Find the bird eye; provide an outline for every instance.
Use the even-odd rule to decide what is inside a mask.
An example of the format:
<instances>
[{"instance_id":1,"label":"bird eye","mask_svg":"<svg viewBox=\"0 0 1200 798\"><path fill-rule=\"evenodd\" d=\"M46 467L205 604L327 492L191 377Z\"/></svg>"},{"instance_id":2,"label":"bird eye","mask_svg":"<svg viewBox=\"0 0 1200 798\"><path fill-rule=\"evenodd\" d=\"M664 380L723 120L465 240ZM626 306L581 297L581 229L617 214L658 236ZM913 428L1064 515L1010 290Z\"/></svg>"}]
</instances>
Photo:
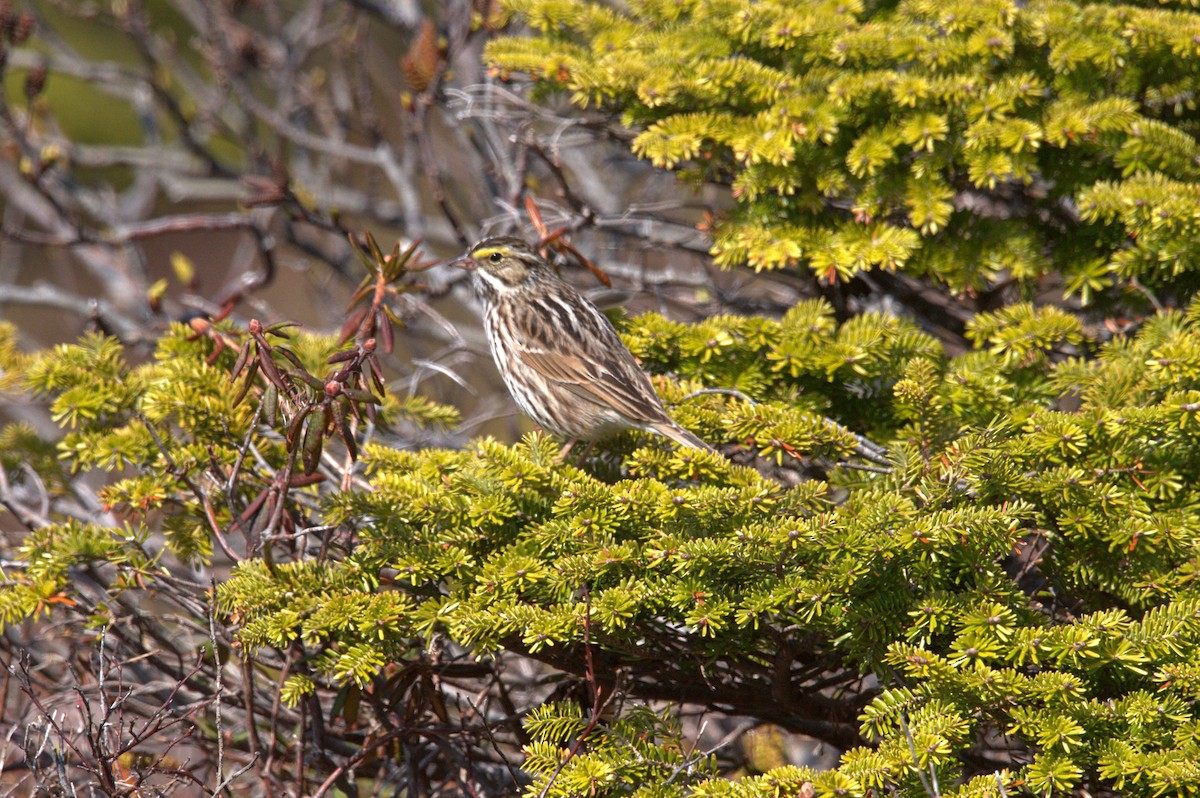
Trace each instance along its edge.
<instances>
[{"instance_id":1,"label":"bird eye","mask_svg":"<svg viewBox=\"0 0 1200 798\"><path fill-rule=\"evenodd\" d=\"M490 254L489 259L492 263L498 263L502 260L502 256L500 252L494 252Z\"/></svg>"}]
</instances>

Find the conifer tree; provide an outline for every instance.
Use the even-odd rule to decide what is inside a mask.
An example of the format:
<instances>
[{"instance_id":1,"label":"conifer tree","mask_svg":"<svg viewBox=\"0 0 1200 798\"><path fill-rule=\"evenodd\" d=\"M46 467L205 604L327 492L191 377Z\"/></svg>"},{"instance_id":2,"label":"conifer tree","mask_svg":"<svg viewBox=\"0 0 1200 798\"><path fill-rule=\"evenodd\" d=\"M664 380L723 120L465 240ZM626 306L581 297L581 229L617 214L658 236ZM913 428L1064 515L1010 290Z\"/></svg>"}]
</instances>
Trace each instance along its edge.
<instances>
[{"instance_id":1,"label":"conifer tree","mask_svg":"<svg viewBox=\"0 0 1200 798\"><path fill-rule=\"evenodd\" d=\"M712 256L724 268L803 271L822 283L876 280L892 272L974 302L954 353L912 317L880 310L849 316L813 295L779 316L717 315L691 324L652 313L621 320L621 333L678 420L721 450L679 450L660 438L625 432L577 461L561 462L560 442L533 431L514 443L476 437L462 449L396 445L398 427L453 427L457 409L393 390L380 375L379 352L396 338L395 297L416 291L417 250L362 248L363 281L341 337L286 326L203 319L173 326L140 362L115 337L92 333L71 345L26 355L0 324L0 390L41 397L65 434L55 445L24 424L0 430L0 472L40 484L53 511L36 512L0 484L5 509L31 530L0 587L0 624L69 617L136 638L128 607L149 593L187 614L206 639L195 671L211 678L222 711L244 711L245 736L224 742L254 762L302 752L296 768L321 794L358 789L356 769L370 759L474 791L527 796L1128 796L1192 795L1200 784L1200 303L1193 296L1199 16L1184 4L509 0L531 35L495 39L487 51L498 76L531 80L540 99L564 91L615 131L632 131L632 152L697 183L728 184L736 201L715 221ZM679 720L683 706L746 717L829 744L841 753L833 769L786 766L731 772L722 752L695 748ZM113 524L71 516L72 473L108 474L98 495ZM211 585L200 585L179 566L231 564ZM225 674L240 674L243 702L221 703ZM518 672L531 661L564 676L523 681ZM289 748L272 723L294 723L304 747ZM1069 297L1062 306L1034 300L1041 285Z\"/></svg>"},{"instance_id":2,"label":"conifer tree","mask_svg":"<svg viewBox=\"0 0 1200 798\"><path fill-rule=\"evenodd\" d=\"M737 207L714 231L713 257L721 265L773 269L804 266L826 281L848 278L876 268L926 275L956 292L986 292L1012 280L1027 287L1054 274L1067 294L1088 301L1109 289L1145 285L1183 301L1194 291L1193 207L1197 173L1195 40L1200 20L1186 5L1148 8L1117 3L1033 2L741 2L737 0L638 0L623 10L584 0L515 0L508 4L538 35L493 41L488 56L502 73L528 72L542 93L565 91L578 103L612 112L635 133L633 152L690 180L728 183Z\"/></svg>"}]
</instances>

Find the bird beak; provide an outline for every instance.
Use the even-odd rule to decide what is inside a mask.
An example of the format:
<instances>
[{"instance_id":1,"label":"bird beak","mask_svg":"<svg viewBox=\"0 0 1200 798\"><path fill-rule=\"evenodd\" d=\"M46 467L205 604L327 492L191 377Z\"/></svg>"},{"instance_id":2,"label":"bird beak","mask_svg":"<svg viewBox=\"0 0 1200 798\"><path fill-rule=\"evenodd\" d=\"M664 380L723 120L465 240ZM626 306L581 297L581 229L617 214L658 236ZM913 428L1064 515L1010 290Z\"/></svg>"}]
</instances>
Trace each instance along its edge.
<instances>
[{"instance_id":1,"label":"bird beak","mask_svg":"<svg viewBox=\"0 0 1200 798\"><path fill-rule=\"evenodd\" d=\"M473 259L468 256L464 256L452 261L449 265L452 267L459 268L468 271L472 271L478 268L478 264Z\"/></svg>"}]
</instances>

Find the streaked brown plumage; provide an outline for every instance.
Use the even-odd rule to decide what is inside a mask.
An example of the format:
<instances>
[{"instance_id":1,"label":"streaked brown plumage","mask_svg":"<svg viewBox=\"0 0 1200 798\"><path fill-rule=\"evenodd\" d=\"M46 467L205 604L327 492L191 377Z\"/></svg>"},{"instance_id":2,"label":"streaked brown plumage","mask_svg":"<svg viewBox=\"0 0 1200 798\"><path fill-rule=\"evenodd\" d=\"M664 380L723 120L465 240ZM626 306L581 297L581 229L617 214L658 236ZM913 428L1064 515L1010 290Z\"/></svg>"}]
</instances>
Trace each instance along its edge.
<instances>
[{"instance_id":1,"label":"streaked brown plumage","mask_svg":"<svg viewBox=\"0 0 1200 798\"><path fill-rule=\"evenodd\" d=\"M569 439L593 440L630 428L658 433L684 446L712 450L706 443L671 419L646 376L607 318L593 304L557 275L554 270L526 241L511 237L494 237L481 240L453 265L474 271L476 289L484 305L484 324L492 354L506 385L521 409L548 431Z\"/></svg>"}]
</instances>

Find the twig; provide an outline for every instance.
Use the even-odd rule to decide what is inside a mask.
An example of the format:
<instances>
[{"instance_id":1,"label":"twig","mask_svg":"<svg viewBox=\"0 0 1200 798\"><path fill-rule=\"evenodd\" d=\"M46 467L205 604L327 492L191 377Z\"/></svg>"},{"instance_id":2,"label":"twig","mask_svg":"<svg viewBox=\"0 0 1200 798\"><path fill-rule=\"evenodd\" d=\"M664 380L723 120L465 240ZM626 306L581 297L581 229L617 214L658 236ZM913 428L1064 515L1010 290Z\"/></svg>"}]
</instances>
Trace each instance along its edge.
<instances>
[{"instance_id":1,"label":"twig","mask_svg":"<svg viewBox=\"0 0 1200 798\"><path fill-rule=\"evenodd\" d=\"M419 731L407 728L399 728L385 734L380 737L365 744L342 764L333 770L330 774L309 798L322 798L348 771L366 758L371 751L386 745L397 739Z\"/></svg>"},{"instance_id":2,"label":"twig","mask_svg":"<svg viewBox=\"0 0 1200 798\"><path fill-rule=\"evenodd\" d=\"M217 750L216 774L218 783L210 795L215 798L227 783L224 776L224 735L222 722L223 688L223 668L221 664L216 631L216 599L217 587L215 579L210 579L210 600L208 609L209 640L212 647L211 651L214 662L215 694L214 715L215 735Z\"/></svg>"},{"instance_id":3,"label":"twig","mask_svg":"<svg viewBox=\"0 0 1200 798\"><path fill-rule=\"evenodd\" d=\"M932 782L926 778L920 767L912 735L905 718L901 715L899 722L908 744L913 760L913 767L925 790L933 798L941 798L935 769L931 758L929 764L929 769Z\"/></svg>"},{"instance_id":4,"label":"twig","mask_svg":"<svg viewBox=\"0 0 1200 798\"><path fill-rule=\"evenodd\" d=\"M602 699L602 691L596 674L590 637L591 603L590 587L584 585L585 606L584 625L584 649L586 668L586 677L592 693L592 715L590 721L578 737L566 756L558 764L539 793L537 798L545 798L558 776L569 762L575 757L585 741L595 728L603 712L616 694L615 689Z\"/></svg>"},{"instance_id":5,"label":"twig","mask_svg":"<svg viewBox=\"0 0 1200 798\"><path fill-rule=\"evenodd\" d=\"M36 306L62 310L85 319L95 319L105 328L127 342L141 340L147 332L143 324L119 311L106 299L80 296L48 283L39 281L30 286L11 284L0 284L0 305L13 304Z\"/></svg>"},{"instance_id":6,"label":"twig","mask_svg":"<svg viewBox=\"0 0 1200 798\"><path fill-rule=\"evenodd\" d=\"M734 397L752 406L756 406L758 403L743 392L734 389L720 388L706 388L693 391L684 396L681 401L687 401L698 396L705 395L726 395Z\"/></svg>"}]
</instances>

